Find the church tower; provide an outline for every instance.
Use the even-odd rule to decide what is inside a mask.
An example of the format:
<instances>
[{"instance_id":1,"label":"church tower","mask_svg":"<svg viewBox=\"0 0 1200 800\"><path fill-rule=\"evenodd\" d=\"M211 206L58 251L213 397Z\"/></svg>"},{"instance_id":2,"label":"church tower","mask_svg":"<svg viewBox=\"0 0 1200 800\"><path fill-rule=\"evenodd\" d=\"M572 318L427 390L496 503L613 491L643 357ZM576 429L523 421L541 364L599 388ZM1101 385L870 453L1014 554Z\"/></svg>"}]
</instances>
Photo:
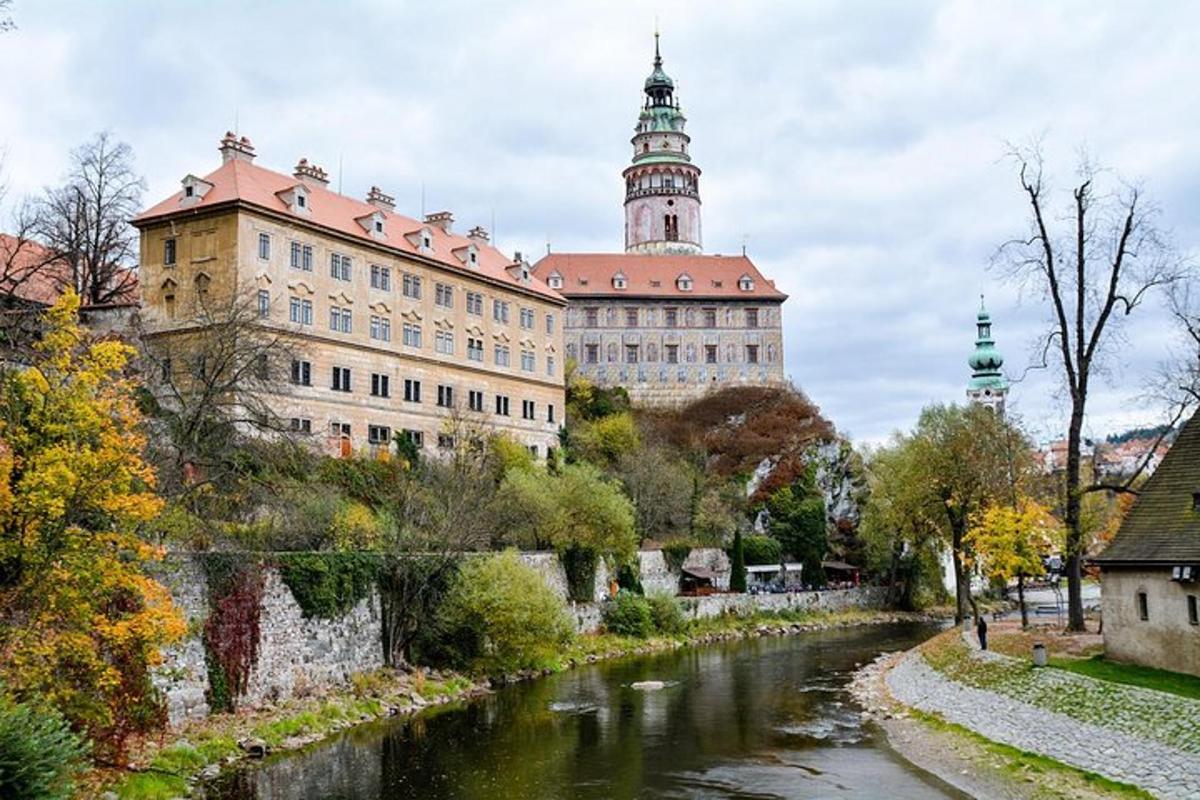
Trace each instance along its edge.
<instances>
[{"instance_id":1,"label":"church tower","mask_svg":"<svg viewBox=\"0 0 1200 800\"><path fill-rule=\"evenodd\" d=\"M623 171L626 187L625 210L625 252L641 254L701 254L700 198L698 188L700 169L692 164L688 150L690 138L684 131L686 120L674 95L674 82L664 71L656 32L654 68L644 85L645 98L632 141L634 149L632 164Z\"/></svg>"},{"instance_id":2,"label":"church tower","mask_svg":"<svg viewBox=\"0 0 1200 800\"><path fill-rule=\"evenodd\" d=\"M1001 370L1003 358L995 346L991 330L991 320L981 298L980 310L977 315L977 337L974 350L967 362L974 372L968 384L967 395L969 401L983 405L1003 414L1009 385Z\"/></svg>"}]
</instances>

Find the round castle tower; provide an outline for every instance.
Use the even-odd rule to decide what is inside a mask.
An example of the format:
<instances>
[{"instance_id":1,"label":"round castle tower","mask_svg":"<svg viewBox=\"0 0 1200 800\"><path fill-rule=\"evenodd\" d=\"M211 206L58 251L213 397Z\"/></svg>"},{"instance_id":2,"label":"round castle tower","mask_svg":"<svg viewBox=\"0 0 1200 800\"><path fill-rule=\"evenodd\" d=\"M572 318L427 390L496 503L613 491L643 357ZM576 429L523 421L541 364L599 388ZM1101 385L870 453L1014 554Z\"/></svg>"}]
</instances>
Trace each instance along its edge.
<instances>
[{"instance_id":1,"label":"round castle tower","mask_svg":"<svg viewBox=\"0 0 1200 800\"><path fill-rule=\"evenodd\" d=\"M626 187L625 212L625 234L626 252L644 254L699 254L701 250L700 198L698 188L700 169L692 164L688 150L690 138L684 131L686 120L674 95L674 82L664 71L656 32L654 68L644 85L645 99L632 140L634 150L632 164L623 171Z\"/></svg>"}]
</instances>

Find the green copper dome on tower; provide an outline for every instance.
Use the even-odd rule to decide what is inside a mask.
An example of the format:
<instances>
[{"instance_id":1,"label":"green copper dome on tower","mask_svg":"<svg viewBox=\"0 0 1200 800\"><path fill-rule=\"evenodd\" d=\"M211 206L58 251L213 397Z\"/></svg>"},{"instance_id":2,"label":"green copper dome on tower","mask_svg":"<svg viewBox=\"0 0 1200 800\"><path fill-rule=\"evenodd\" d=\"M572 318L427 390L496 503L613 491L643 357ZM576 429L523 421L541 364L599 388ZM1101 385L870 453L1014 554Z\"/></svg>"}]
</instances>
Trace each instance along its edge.
<instances>
[{"instance_id":1,"label":"green copper dome on tower","mask_svg":"<svg viewBox=\"0 0 1200 800\"><path fill-rule=\"evenodd\" d=\"M995 346L991 331L991 317L984 306L982 296L980 309L977 315L977 337L974 350L968 359L968 364L973 369L972 377L968 385L969 392L988 390L994 393L1007 391L1009 385L1001 370L1004 362L1003 356Z\"/></svg>"},{"instance_id":2,"label":"green copper dome on tower","mask_svg":"<svg viewBox=\"0 0 1200 800\"><path fill-rule=\"evenodd\" d=\"M659 48L659 33L655 31L655 55L652 74L645 81L644 88L647 94L651 96L652 100L658 99L660 95L666 94L666 104L670 104L670 94L674 89L674 83L662 68L662 59Z\"/></svg>"}]
</instances>

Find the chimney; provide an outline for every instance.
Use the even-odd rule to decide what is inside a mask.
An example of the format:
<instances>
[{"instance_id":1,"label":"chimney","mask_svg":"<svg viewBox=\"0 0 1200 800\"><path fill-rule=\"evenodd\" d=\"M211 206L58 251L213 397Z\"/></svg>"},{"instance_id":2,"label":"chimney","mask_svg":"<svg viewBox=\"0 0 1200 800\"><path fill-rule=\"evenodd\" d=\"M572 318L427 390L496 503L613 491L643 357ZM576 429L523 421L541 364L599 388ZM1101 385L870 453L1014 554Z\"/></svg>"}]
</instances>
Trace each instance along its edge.
<instances>
[{"instance_id":1,"label":"chimney","mask_svg":"<svg viewBox=\"0 0 1200 800\"><path fill-rule=\"evenodd\" d=\"M468 233L468 238L478 246L486 246L489 242L489 234L482 226L474 226Z\"/></svg>"},{"instance_id":2,"label":"chimney","mask_svg":"<svg viewBox=\"0 0 1200 800\"><path fill-rule=\"evenodd\" d=\"M327 173L321 168L314 164L310 164L306 158L301 158L294 170L294 177L307 185L324 187L328 185L329 181Z\"/></svg>"},{"instance_id":3,"label":"chimney","mask_svg":"<svg viewBox=\"0 0 1200 800\"><path fill-rule=\"evenodd\" d=\"M366 202L378 209L390 212L394 211L395 205L394 197L386 194L377 186L372 186L366 198Z\"/></svg>"},{"instance_id":4,"label":"chimney","mask_svg":"<svg viewBox=\"0 0 1200 800\"><path fill-rule=\"evenodd\" d=\"M222 164L235 160L251 162L255 159L255 150L249 139L243 135L240 139L231 132L227 132L220 142L219 151L222 156Z\"/></svg>"},{"instance_id":5,"label":"chimney","mask_svg":"<svg viewBox=\"0 0 1200 800\"><path fill-rule=\"evenodd\" d=\"M453 217L451 212L447 211L428 213L425 218L425 223L438 228L447 233L451 233L451 226L453 222Z\"/></svg>"}]
</instances>

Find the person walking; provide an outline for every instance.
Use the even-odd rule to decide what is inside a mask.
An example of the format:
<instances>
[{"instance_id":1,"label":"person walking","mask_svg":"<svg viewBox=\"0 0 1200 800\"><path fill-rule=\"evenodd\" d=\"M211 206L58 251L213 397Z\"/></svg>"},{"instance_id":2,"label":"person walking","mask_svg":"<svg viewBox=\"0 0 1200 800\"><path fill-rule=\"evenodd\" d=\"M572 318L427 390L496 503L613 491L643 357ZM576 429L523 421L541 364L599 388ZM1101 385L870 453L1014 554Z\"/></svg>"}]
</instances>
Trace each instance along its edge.
<instances>
[{"instance_id":1,"label":"person walking","mask_svg":"<svg viewBox=\"0 0 1200 800\"><path fill-rule=\"evenodd\" d=\"M977 633L980 649L984 651L988 650L987 641L987 634L988 626L983 616L979 614L977 625Z\"/></svg>"}]
</instances>

